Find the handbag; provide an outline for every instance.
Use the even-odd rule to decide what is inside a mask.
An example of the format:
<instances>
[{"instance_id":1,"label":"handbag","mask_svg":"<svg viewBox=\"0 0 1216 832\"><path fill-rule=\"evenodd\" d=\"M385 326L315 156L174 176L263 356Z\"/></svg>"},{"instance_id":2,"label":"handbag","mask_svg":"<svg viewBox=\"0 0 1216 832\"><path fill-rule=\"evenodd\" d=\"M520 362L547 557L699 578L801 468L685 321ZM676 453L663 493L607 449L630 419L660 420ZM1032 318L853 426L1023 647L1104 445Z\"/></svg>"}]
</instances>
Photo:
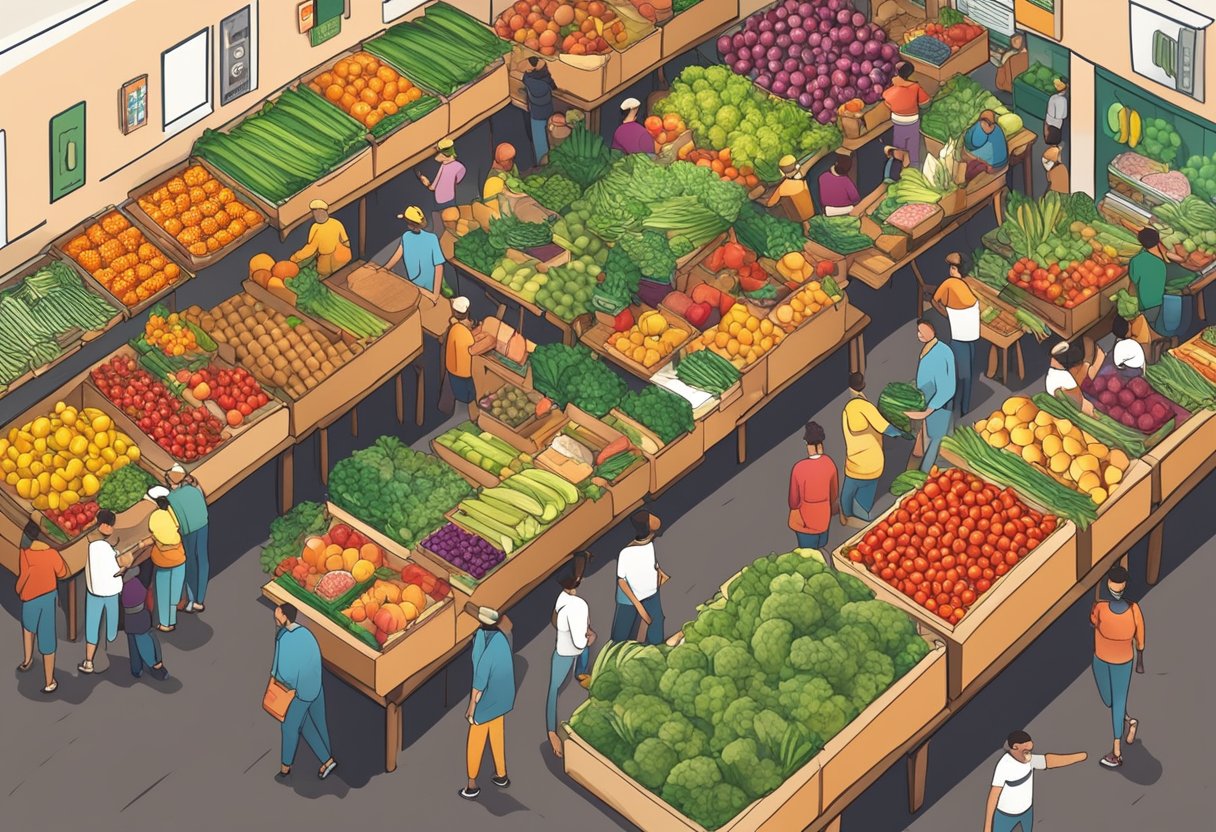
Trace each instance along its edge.
<instances>
[{"instance_id":1,"label":"handbag","mask_svg":"<svg viewBox=\"0 0 1216 832\"><path fill-rule=\"evenodd\" d=\"M285 720L288 709L294 700L296 692L287 688L275 679L271 678L267 686L263 699L262 706L265 711L281 723Z\"/></svg>"}]
</instances>

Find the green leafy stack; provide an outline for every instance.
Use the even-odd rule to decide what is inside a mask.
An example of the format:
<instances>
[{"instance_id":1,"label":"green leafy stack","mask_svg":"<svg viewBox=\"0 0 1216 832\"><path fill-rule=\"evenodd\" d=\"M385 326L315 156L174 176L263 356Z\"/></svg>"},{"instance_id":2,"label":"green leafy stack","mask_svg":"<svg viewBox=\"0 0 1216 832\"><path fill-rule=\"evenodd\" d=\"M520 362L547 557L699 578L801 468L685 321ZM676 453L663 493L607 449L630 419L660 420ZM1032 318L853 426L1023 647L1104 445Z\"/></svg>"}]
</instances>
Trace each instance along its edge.
<instances>
[{"instance_id":1,"label":"green leafy stack","mask_svg":"<svg viewBox=\"0 0 1216 832\"><path fill-rule=\"evenodd\" d=\"M523 179L520 184L524 192L531 196L542 206L550 211L561 212L581 196L583 188L571 179L559 173L554 173L549 175L533 174Z\"/></svg>"},{"instance_id":2,"label":"green leafy stack","mask_svg":"<svg viewBox=\"0 0 1216 832\"><path fill-rule=\"evenodd\" d=\"M454 257L461 262L484 274L489 274L498 264L505 254L506 246L497 246L492 243L486 230L477 227L456 240L454 244Z\"/></svg>"},{"instance_id":3,"label":"green leafy stack","mask_svg":"<svg viewBox=\"0 0 1216 832\"><path fill-rule=\"evenodd\" d=\"M620 410L653 432L665 445L694 429L694 421L691 406L688 400L668 390L650 384L639 393L630 392L625 395L620 404Z\"/></svg>"},{"instance_id":4,"label":"green leafy stack","mask_svg":"<svg viewBox=\"0 0 1216 832\"><path fill-rule=\"evenodd\" d=\"M440 1L428 7L422 17L393 26L385 34L366 43L366 49L391 63L408 78L425 88L449 95L478 76L491 63L511 50L511 46L471 17Z\"/></svg>"},{"instance_id":5,"label":"green leafy stack","mask_svg":"<svg viewBox=\"0 0 1216 832\"><path fill-rule=\"evenodd\" d=\"M111 510L117 514L129 509L142 499L150 487L156 484L155 478L137 465L129 464L114 471L103 479L97 497L98 508Z\"/></svg>"},{"instance_id":6,"label":"green leafy stack","mask_svg":"<svg viewBox=\"0 0 1216 832\"><path fill-rule=\"evenodd\" d=\"M841 254L849 254L871 247L875 241L860 231L860 219L852 216L838 216L816 215L808 221L808 237L834 252Z\"/></svg>"},{"instance_id":7,"label":"green leafy stack","mask_svg":"<svg viewBox=\"0 0 1216 832\"><path fill-rule=\"evenodd\" d=\"M602 266L609 255L609 251L602 240L589 229L588 222L591 215L591 208L585 200L579 199L574 202L565 213L555 223L552 230L553 242L568 250L575 257L586 255L592 256L596 263Z\"/></svg>"},{"instance_id":8,"label":"green leafy stack","mask_svg":"<svg viewBox=\"0 0 1216 832\"><path fill-rule=\"evenodd\" d=\"M505 215L490 219L488 234L489 243L495 248L508 248L525 249L543 246L552 242L552 229L557 217L553 217L541 222L526 222L512 215Z\"/></svg>"},{"instance_id":9,"label":"green leafy stack","mask_svg":"<svg viewBox=\"0 0 1216 832\"><path fill-rule=\"evenodd\" d=\"M560 344L546 344L537 346L529 361L533 372L533 383L536 390L553 400L559 408L571 403L594 416L602 417L618 404L626 393L626 386L623 380L602 362L597 360L591 350L581 344L570 347Z\"/></svg>"},{"instance_id":10,"label":"green leafy stack","mask_svg":"<svg viewBox=\"0 0 1216 832\"><path fill-rule=\"evenodd\" d=\"M782 218L774 216L753 203L749 203L740 210L733 227L739 242L761 256L776 260L791 252L801 251L805 244L805 239L801 227L798 223Z\"/></svg>"},{"instance_id":11,"label":"green leafy stack","mask_svg":"<svg viewBox=\"0 0 1216 832\"><path fill-rule=\"evenodd\" d=\"M302 549L303 542L307 537L322 534L329 528L329 518L324 506L314 502L305 501L298 504L285 514L274 519L270 526L270 538L260 553L260 565L265 573L273 573L280 562L286 558L298 556Z\"/></svg>"},{"instance_id":12,"label":"green leafy stack","mask_svg":"<svg viewBox=\"0 0 1216 832\"><path fill-rule=\"evenodd\" d=\"M1180 171L1187 177L1193 193L1201 198L1209 201L1216 198L1216 154L1207 156L1199 155L1191 155Z\"/></svg>"},{"instance_id":13,"label":"green leafy stack","mask_svg":"<svg viewBox=\"0 0 1216 832\"><path fill-rule=\"evenodd\" d=\"M1016 80L1020 80L1033 88L1049 95L1055 94L1054 81L1056 74L1051 68L1036 60L1026 71L1018 75Z\"/></svg>"},{"instance_id":14,"label":"green leafy stack","mask_svg":"<svg viewBox=\"0 0 1216 832\"><path fill-rule=\"evenodd\" d=\"M910 421L906 414L910 411L919 411L925 408L926 402L923 394L915 385L903 382L892 382L885 387L879 397L877 407L882 415L894 426L906 434L910 431Z\"/></svg>"},{"instance_id":15,"label":"green leafy stack","mask_svg":"<svg viewBox=\"0 0 1216 832\"><path fill-rule=\"evenodd\" d=\"M378 338L391 328L387 322L344 297L337 294L322 282L314 266L306 264L289 283L289 289L296 293L296 306L301 310L315 317L328 321L349 332L357 338L366 339Z\"/></svg>"},{"instance_id":16,"label":"green leafy stack","mask_svg":"<svg viewBox=\"0 0 1216 832\"><path fill-rule=\"evenodd\" d=\"M991 109L1000 115L1009 111L991 92L966 75L956 75L943 85L921 117L921 127L924 134L942 142L961 135L973 124L982 110Z\"/></svg>"},{"instance_id":17,"label":"green leafy stack","mask_svg":"<svg viewBox=\"0 0 1216 832\"><path fill-rule=\"evenodd\" d=\"M581 124L576 124L572 129L570 134L563 142L552 149L549 154L550 168L563 174L583 189L588 188L605 174L612 163L622 156L619 152L611 150L599 134L589 131Z\"/></svg>"},{"instance_id":18,"label":"green leafy stack","mask_svg":"<svg viewBox=\"0 0 1216 832\"><path fill-rule=\"evenodd\" d=\"M1188 254L1197 250L1207 253L1216 253L1216 208L1211 203L1193 195L1186 196L1179 204L1165 203L1153 210L1160 222L1158 227L1162 232L1162 242L1168 247L1180 245Z\"/></svg>"},{"instance_id":19,"label":"green leafy stack","mask_svg":"<svg viewBox=\"0 0 1216 832\"><path fill-rule=\"evenodd\" d=\"M719 396L739 380L740 372L732 363L712 350L699 350L681 358L676 368L677 377L686 384Z\"/></svg>"}]
</instances>

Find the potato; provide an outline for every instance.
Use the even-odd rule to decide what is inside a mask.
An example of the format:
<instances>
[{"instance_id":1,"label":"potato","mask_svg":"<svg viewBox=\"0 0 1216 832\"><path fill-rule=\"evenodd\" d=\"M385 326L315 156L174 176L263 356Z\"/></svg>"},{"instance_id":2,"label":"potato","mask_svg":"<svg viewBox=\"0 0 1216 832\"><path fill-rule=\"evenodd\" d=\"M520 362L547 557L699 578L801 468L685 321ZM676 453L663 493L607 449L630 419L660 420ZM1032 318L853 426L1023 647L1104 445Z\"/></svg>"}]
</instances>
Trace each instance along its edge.
<instances>
[{"instance_id":1,"label":"potato","mask_svg":"<svg viewBox=\"0 0 1216 832\"><path fill-rule=\"evenodd\" d=\"M1116 448L1109 449L1109 464L1123 471L1127 469L1130 463L1128 458L1124 452Z\"/></svg>"},{"instance_id":2,"label":"potato","mask_svg":"<svg viewBox=\"0 0 1216 832\"><path fill-rule=\"evenodd\" d=\"M1007 399L1002 406L1002 413L1007 416L1016 415L1021 409L1027 405L1033 406L1031 400L1025 397L1015 396Z\"/></svg>"},{"instance_id":3,"label":"potato","mask_svg":"<svg viewBox=\"0 0 1216 832\"><path fill-rule=\"evenodd\" d=\"M1028 424L1034 421L1036 417L1040 412L1038 408L1030 400L1025 400L1026 402L1016 413L1018 420L1024 424ZM1048 419L1052 418L1048 414Z\"/></svg>"},{"instance_id":4,"label":"potato","mask_svg":"<svg viewBox=\"0 0 1216 832\"><path fill-rule=\"evenodd\" d=\"M298 351L292 348L288 348L287 350L283 351L283 356L290 362L295 362L299 357Z\"/></svg>"},{"instance_id":5,"label":"potato","mask_svg":"<svg viewBox=\"0 0 1216 832\"><path fill-rule=\"evenodd\" d=\"M989 443L996 448L1003 448L1009 445L1010 441L1010 436L1008 432L1002 428L990 434Z\"/></svg>"},{"instance_id":6,"label":"potato","mask_svg":"<svg viewBox=\"0 0 1216 832\"><path fill-rule=\"evenodd\" d=\"M228 313L227 318L228 324L235 325L241 321L241 317L240 312L235 311Z\"/></svg>"},{"instance_id":7,"label":"potato","mask_svg":"<svg viewBox=\"0 0 1216 832\"><path fill-rule=\"evenodd\" d=\"M1122 470L1113 465L1108 465L1103 472L1103 479L1106 485L1112 487L1122 481L1123 474Z\"/></svg>"},{"instance_id":8,"label":"potato","mask_svg":"<svg viewBox=\"0 0 1216 832\"><path fill-rule=\"evenodd\" d=\"M1043 437L1041 441L1043 453L1048 457L1053 457L1060 453L1064 450L1065 444L1061 439L1053 434L1050 434Z\"/></svg>"},{"instance_id":9,"label":"potato","mask_svg":"<svg viewBox=\"0 0 1216 832\"><path fill-rule=\"evenodd\" d=\"M264 349L272 344L272 340L269 335L263 333L263 334L259 336L258 335L256 339L260 346Z\"/></svg>"},{"instance_id":10,"label":"potato","mask_svg":"<svg viewBox=\"0 0 1216 832\"><path fill-rule=\"evenodd\" d=\"M1028 445L1021 448L1021 454L1024 460L1032 464L1044 464L1045 460L1040 448L1035 445Z\"/></svg>"},{"instance_id":11,"label":"potato","mask_svg":"<svg viewBox=\"0 0 1216 832\"><path fill-rule=\"evenodd\" d=\"M1054 417L1046 411L1039 410L1034 416L1034 420L1035 424L1041 426L1054 424Z\"/></svg>"},{"instance_id":12,"label":"potato","mask_svg":"<svg viewBox=\"0 0 1216 832\"><path fill-rule=\"evenodd\" d=\"M1042 442L1049 436L1054 437L1056 436L1054 428L1051 424L1046 425L1039 425L1034 428L1034 436L1036 441Z\"/></svg>"},{"instance_id":13,"label":"potato","mask_svg":"<svg viewBox=\"0 0 1216 832\"><path fill-rule=\"evenodd\" d=\"M319 382L319 379L313 377L309 377L304 380L304 382L306 389L310 390L316 387Z\"/></svg>"},{"instance_id":14,"label":"potato","mask_svg":"<svg viewBox=\"0 0 1216 832\"><path fill-rule=\"evenodd\" d=\"M250 341L247 346L250 355L254 356L255 358L262 355L264 351L261 345L256 341Z\"/></svg>"},{"instance_id":15,"label":"potato","mask_svg":"<svg viewBox=\"0 0 1216 832\"><path fill-rule=\"evenodd\" d=\"M1104 444L1094 442L1082 447L1074 455L1078 456L1086 452L1092 455L1099 460L1107 460L1111 450Z\"/></svg>"},{"instance_id":16,"label":"potato","mask_svg":"<svg viewBox=\"0 0 1216 832\"><path fill-rule=\"evenodd\" d=\"M285 386L288 382L288 375L281 370L277 370L271 374L271 379L276 386Z\"/></svg>"},{"instance_id":17,"label":"potato","mask_svg":"<svg viewBox=\"0 0 1216 832\"><path fill-rule=\"evenodd\" d=\"M1034 432L1028 427L1017 427L1010 431L1011 442L1016 445L1022 447L1031 446L1035 440Z\"/></svg>"},{"instance_id":18,"label":"potato","mask_svg":"<svg viewBox=\"0 0 1216 832\"><path fill-rule=\"evenodd\" d=\"M265 347L265 353L272 359L280 356L280 351L276 343L272 342Z\"/></svg>"},{"instance_id":19,"label":"potato","mask_svg":"<svg viewBox=\"0 0 1216 832\"><path fill-rule=\"evenodd\" d=\"M301 375L312 372L312 368L308 367L305 362L297 359L290 362L292 372Z\"/></svg>"},{"instance_id":20,"label":"potato","mask_svg":"<svg viewBox=\"0 0 1216 832\"><path fill-rule=\"evenodd\" d=\"M287 368L288 364L287 360L282 356L280 355L271 359L272 366L277 370L283 370Z\"/></svg>"},{"instance_id":21,"label":"potato","mask_svg":"<svg viewBox=\"0 0 1216 832\"><path fill-rule=\"evenodd\" d=\"M1102 505L1108 498L1108 493L1105 489L1098 487L1089 492L1090 498L1098 505Z\"/></svg>"},{"instance_id":22,"label":"potato","mask_svg":"<svg viewBox=\"0 0 1216 832\"><path fill-rule=\"evenodd\" d=\"M999 415L994 415L984 422L987 429L991 434L1004 429L1004 419Z\"/></svg>"},{"instance_id":23,"label":"potato","mask_svg":"<svg viewBox=\"0 0 1216 832\"><path fill-rule=\"evenodd\" d=\"M304 365L314 372L320 369L320 363L316 357L310 355L304 359Z\"/></svg>"},{"instance_id":24,"label":"potato","mask_svg":"<svg viewBox=\"0 0 1216 832\"><path fill-rule=\"evenodd\" d=\"M319 365L320 373L324 375L328 375L334 371L334 366L329 360L322 360Z\"/></svg>"}]
</instances>

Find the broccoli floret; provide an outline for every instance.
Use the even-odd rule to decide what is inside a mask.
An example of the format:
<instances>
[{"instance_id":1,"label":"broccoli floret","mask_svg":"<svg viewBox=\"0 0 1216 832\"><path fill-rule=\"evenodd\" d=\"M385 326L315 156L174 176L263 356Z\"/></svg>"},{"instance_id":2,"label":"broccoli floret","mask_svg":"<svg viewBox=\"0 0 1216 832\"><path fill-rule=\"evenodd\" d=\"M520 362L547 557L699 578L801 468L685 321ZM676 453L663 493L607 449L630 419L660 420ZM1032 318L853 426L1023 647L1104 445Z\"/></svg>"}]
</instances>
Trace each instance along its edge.
<instances>
[{"instance_id":1,"label":"broccoli floret","mask_svg":"<svg viewBox=\"0 0 1216 832\"><path fill-rule=\"evenodd\" d=\"M713 670L716 675L732 678L739 684L746 684L750 679L760 668L745 643L741 641L736 641L718 651L713 658Z\"/></svg>"},{"instance_id":2,"label":"broccoli floret","mask_svg":"<svg viewBox=\"0 0 1216 832\"><path fill-rule=\"evenodd\" d=\"M624 729L624 736L635 744L648 737L656 737L660 727L672 713L670 705L665 701L657 696L649 694L636 694L630 697L623 697L613 704L621 725Z\"/></svg>"},{"instance_id":3,"label":"broccoli floret","mask_svg":"<svg viewBox=\"0 0 1216 832\"><path fill-rule=\"evenodd\" d=\"M700 689L700 682L707 676L706 671L699 669L682 670L670 669L664 673L660 681L659 691L667 700L671 702L674 708L688 717L695 716L693 701Z\"/></svg>"},{"instance_id":4,"label":"broccoli floret","mask_svg":"<svg viewBox=\"0 0 1216 832\"><path fill-rule=\"evenodd\" d=\"M738 697L738 688L733 679L717 676L708 676L699 681L698 692L693 699L693 715L712 724L717 724L729 703Z\"/></svg>"},{"instance_id":5,"label":"broccoli floret","mask_svg":"<svg viewBox=\"0 0 1216 832\"><path fill-rule=\"evenodd\" d=\"M822 703L827 701L834 695L830 684L820 677L808 674L803 674L781 682L778 687L778 700L781 710L791 719L809 729L811 721Z\"/></svg>"},{"instance_id":6,"label":"broccoli floret","mask_svg":"<svg viewBox=\"0 0 1216 832\"><path fill-rule=\"evenodd\" d=\"M805 578L797 573L782 572L770 580L769 587L770 594L796 594L801 593L805 584Z\"/></svg>"},{"instance_id":7,"label":"broccoli floret","mask_svg":"<svg viewBox=\"0 0 1216 832\"><path fill-rule=\"evenodd\" d=\"M671 238L670 242L670 246L672 254L679 258L691 253L696 249L690 238L685 235L676 235Z\"/></svg>"},{"instance_id":8,"label":"broccoli floret","mask_svg":"<svg viewBox=\"0 0 1216 832\"><path fill-rule=\"evenodd\" d=\"M744 695L731 702L714 728L714 732L710 742L711 749L718 754L729 743L741 737L754 737L754 717L764 709L754 698Z\"/></svg>"},{"instance_id":9,"label":"broccoli floret","mask_svg":"<svg viewBox=\"0 0 1216 832\"><path fill-rule=\"evenodd\" d=\"M707 128L706 135L710 147L717 149L721 149L729 145L729 136L728 131L719 124L715 123Z\"/></svg>"},{"instance_id":10,"label":"broccoli floret","mask_svg":"<svg viewBox=\"0 0 1216 832\"><path fill-rule=\"evenodd\" d=\"M695 81L706 77L706 67L694 64L683 69L678 77L677 84L690 84Z\"/></svg>"},{"instance_id":11,"label":"broccoli floret","mask_svg":"<svg viewBox=\"0 0 1216 832\"><path fill-rule=\"evenodd\" d=\"M571 725L578 734L599 751L619 765L632 754L632 746L628 746L615 728L617 718L611 702L592 699L578 709L571 718Z\"/></svg>"},{"instance_id":12,"label":"broccoli floret","mask_svg":"<svg viewBox=\"0 0 1216 832\"><path fill-rule=\"evenodd\" d=\"M722 783L722 774L716 762L709 757L701 756L682 761L673 768L661 792L662 799L690 818L708 829L714 829L726 823L748 804L749 799L745 793L735 785Z\"/></svg>"},{"instance_id":13,"label":"broccoli floret","mask_svg":"<svg viewBox=\"0 0 1216 832\"><path fill-rule=\"evenodd\" d=\"M729 132L737 128L742 119L742 116L739 108L729 103L724 103L718 110L715 117L716 124L725 131Z\"/></svg>"},{"instance_id":14,"label":"broccoli floret","mask_svg":"<svg viewBox=\"0 0 1216 832\"><path fill-rule=\"evenodd\" d=\"M764 601L760 613L760 620L764 622L772 620L785 620L791 624L793 635L798 636L809 634L823 618L818 602L814 598L803 592L776 592ZM803 580L801 575L784 575L773 579L774 583L787 579L797 578L800 584Z\"/></svg>"},{"instance_id":15,"label":"broccoli floret","mask_svg":"<svg viewBox=\"0 0 1216 832\"><path fill-rule=\"evenodd\" d=\"M760 621L760 611L766 596L749 595L736 602L732 599L732 609L736 618L733 634L737 638L750 642Z\"/></svg>"},{"instance_id":16,"label":"broccoli floret","mask_svg":"<svg viewBox=\"0 0 1216 832\"><path fill-rule=\"evenodd\" d=\"M709 670L706 656L699 645L682 643L671 650L667 657L667 667L682 670L698 669Z\"/></svg>"},{"instance_id":17,"label":"broccoli floret","mask_svg":"<svg viewBox=\"0 0 1216 832\"><path fill-rule=\"evenodd\" d=\"M712 659L720 649L732 643L730 638L718 635L712 635L702 638L697 645L707 658Z\"/></svg>"},{"instance_id":18,"label":"broccoli floret","mask_svg":"<svg viewBox=\"0 0 1216 832\"><path fill-rule=\"evenodd\" d=\"M752 799L758 798L777 788L784 780L780 766L774 760L760 757L758 742L750 737L737 739L725 746L721 755L723 769L729 782L738 786Z\"/></svg>"},{"instance_id":19,"label":"broccoli floret","mask_svg":"<svg viewBox=\"0 0 1216 832\"><path fill-rule=\"evenodd\" d=\"M791 667L797 671L821 677L827 680L837 691L845 689L857 670L856 659L846 646L834 635L821 640L808 637L797 638L789 647L789 662Z\"/></svg>"},{"instance_id":20,"label":"broccoli floret","mask_svg":"<svg viewBox=\"0 0 1216 832\"><path fill-rule=\"evenodd\" d=\"M659 688L659 681L662 671L656 673L655 668L648 662L634 658L624 663L619 669L622 691L627 692L637 692L650 694L657 693Z\"/></svg>"},{"instance_id":21,"label":"broccoli floret","mask_svg":"<svg viewBox=\"0 0 1216 832\"><path fill-rule=\"evenodd\" d=\"M705 68L705 77L715 89L720 89L729 83L734 80L734 76L726 66L719 64L715 64Z\"/></svg>"},{"instance_id":22,"label":"broccoli floret","mask_svg":"<svg viewBox=\"0 0 1216 832\"><path fill-rule=\"evenodd\" d=\"M680 713L673 713L659 729L658 737L670 746L682 760L708 753L710 742L706 734L696 726L684 715Z\"/></svg>"},{"instance_id":23,"label":"broccoli floret","mask_svg":"<svg viewBox=\"0 0 1216 832\"><path fill-rule=\"evenodd\" d=\"M804 592L816 600L821 608L823 617L827 619L834 618L839 611L848 601L848 597L837 581L834 575L824 572L807 578Z\"/></svg>"},{"instance_id":24,"label":"broccoli floret","mask_svg":"<svg viewBox=\"0 0 1216 832\"><path fill-rule=\"evenodd\" d=\"M601 700L613 700L620 694L622 686L620 675L616 667L605 667L594 674L589 690L592 697Z\"/></svg>"},{"instance_id":25,"label":"broccoli floret","mask_svg":"<svg viewBox=\"0 0 1216 832\"><path fill-rule=\"evenodd\" d=\"M721 636L730 639L734 633L734 623L733 616L725 610L709 609L699 615L693 627L702 638L713 635Z\"/></svg>"},{"instance_id":26,"label":"broccoli floret","mask_svg":"<svg viewBox=\"0 0 1216 832\"><path fill-rule=\"evenodd\" d=\"M909 639L918 638L915 627L910 617L895 607L877 600L850 602L840 609L840 623L855 623L872 632L876 647L889 656L893 656L899 653Z\"/></svg>"},{"instance_id":27,"label":"broccoli floret","mask_svg":"<svg viewBox=\"0 0 1216 832\"><path fill-rule=\"evenodd\" d=\"M762 669L767 673L775 675L779 672L789 654L790 646L793 639L793 626L789 621L782 618L774 618L758 624L751 640L753 654Z\"/></svg>"},{"instance_id":28,"label":"broccoli floret","mask_svg":"<svg viewBox=\"0 0 1216 832\"><path fill-rule=\"evenodd\" d=\"M909 640L900 652L893 657L894 670L897 678L902 676L909 671L926 655L930 652L930 646L921 638L917 637Z\"/></svg>"},{"instance_id":29,"label":"broccoli floret","mask_svg":"<svg viewBox=\"0 0 1216 832\"><path fill-rule=\"evenodd\" d=\"M886 655L872 650L864 655L859 663L857 675L853 679L851 699L860 710L867 706L895 680L895 670L893 661Z\"/></svg>"},{"instance_id":30,"label":"broccoli floret","mask_svg":"<svg viewBox=\"0 0 1216 832\"><path fill-rule=\"evenodd\" d=\"M664 785L672 769L678 763L678 755L671 746L657 738L647 738L638 745L632 757L624 762L623 769L631 777L652 790L658 790Z\"/></svg>"},{"instance_id":31,"label":"broccoli floret","mask_svg":"<svg viewBox=\"0 0 1216 832\"><path fill-rule=\"evenodd\" d=\"M782 742L789 727L787 720L771 709L764 709L754 717L754 733L761 746L770 756L779 757Z\"/></svg>"}]
</instances>

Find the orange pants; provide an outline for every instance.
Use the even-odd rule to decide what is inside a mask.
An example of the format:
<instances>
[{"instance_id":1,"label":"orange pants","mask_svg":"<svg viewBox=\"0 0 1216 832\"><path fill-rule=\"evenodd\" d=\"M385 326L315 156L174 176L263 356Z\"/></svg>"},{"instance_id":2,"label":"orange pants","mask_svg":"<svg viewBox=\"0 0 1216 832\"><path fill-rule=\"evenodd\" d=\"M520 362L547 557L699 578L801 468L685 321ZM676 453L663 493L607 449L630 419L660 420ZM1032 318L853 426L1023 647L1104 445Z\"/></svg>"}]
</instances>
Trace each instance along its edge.
<instances>
[{"instance_id":1,"label":"orange pants","mask_svg":"<svg viewBox=\"0 0 1216 832\"><path fill-rule=\"evenodd\" d=\"M476 780L481 767L485 746L488 739L494 761L496 775L500 778L506 776L505 751L505 715L483 724L470 724L467 742L467 771L469 780Z\"/></svg>"}]
</instances>

